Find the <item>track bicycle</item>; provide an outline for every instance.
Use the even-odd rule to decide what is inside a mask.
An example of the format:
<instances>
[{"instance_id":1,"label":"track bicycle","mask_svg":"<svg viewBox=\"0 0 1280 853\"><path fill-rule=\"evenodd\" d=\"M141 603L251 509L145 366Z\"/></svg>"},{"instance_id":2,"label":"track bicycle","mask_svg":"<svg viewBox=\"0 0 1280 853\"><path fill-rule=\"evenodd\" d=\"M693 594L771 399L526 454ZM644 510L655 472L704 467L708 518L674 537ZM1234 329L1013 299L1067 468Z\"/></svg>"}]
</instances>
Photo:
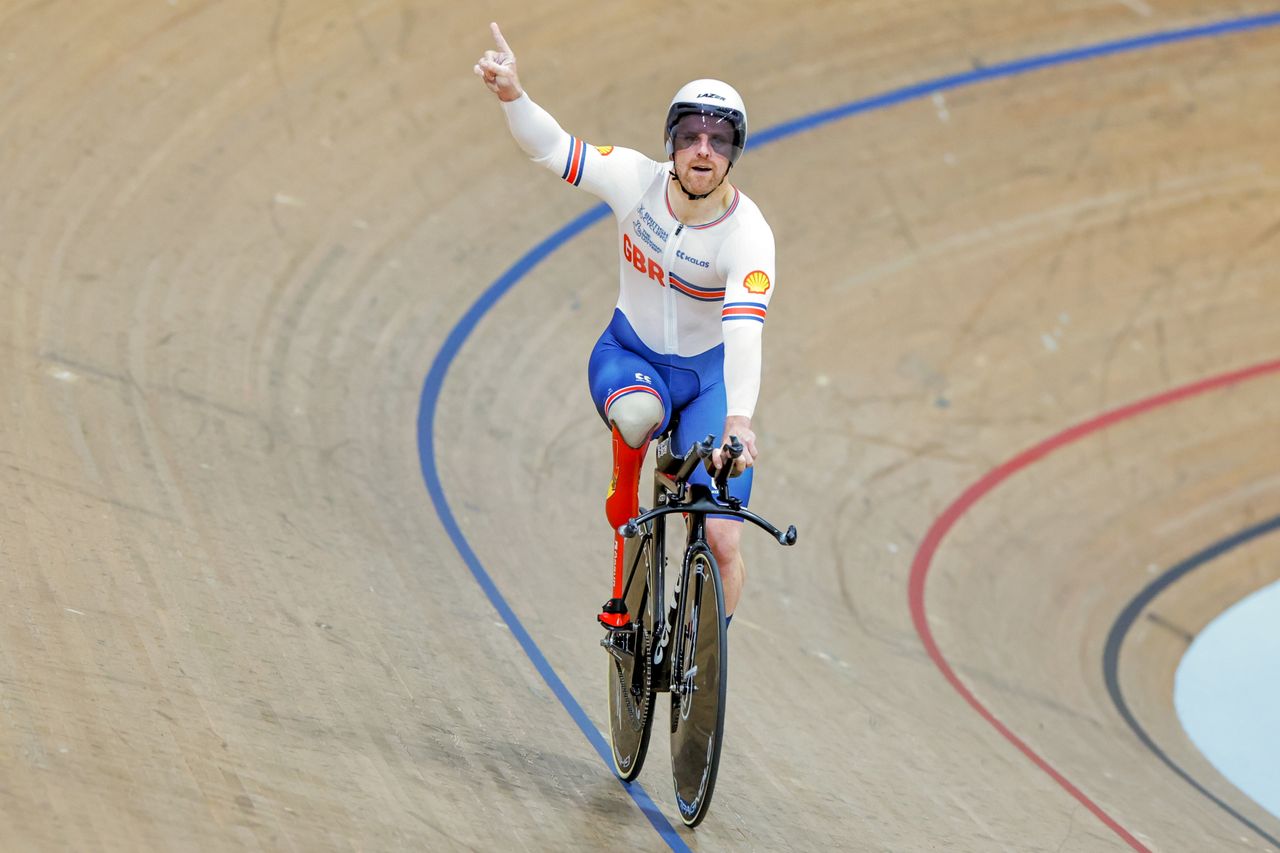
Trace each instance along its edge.
<instances>
[{"instance_id":1,"label":"track bicycle","mask_svg":"<svg viewBox=\"0 0 1280 853\"><path fill-rule=\"evenodd\" d=\"M723 449L727 458L719 474L712 470L713 435L695 443L682 457L672 453L673 427L659 437L654 482L654 507L617 529L624 538L625 601L630 622L621 628L609 628L601 643L608 653L608 692L611 742L615 771L624 782L636 779L642 767L650 739L656 693L671 693L670 725L672 772L678 810L685 825L694 828L706 814L714 789L723 737L727 675L727 642L722 585L717 563L705 537L707 516L736 516L762 527L786 547L795 544L797 533L793 524L784 533L728 495L728 478L743 447L733 435ZM666 516L682 513L686 529L684 554L675 577L675 605L665 609L666 555ZM700 462L713 475L713 488L688 481Z\"/></svg>"}]
</instances>

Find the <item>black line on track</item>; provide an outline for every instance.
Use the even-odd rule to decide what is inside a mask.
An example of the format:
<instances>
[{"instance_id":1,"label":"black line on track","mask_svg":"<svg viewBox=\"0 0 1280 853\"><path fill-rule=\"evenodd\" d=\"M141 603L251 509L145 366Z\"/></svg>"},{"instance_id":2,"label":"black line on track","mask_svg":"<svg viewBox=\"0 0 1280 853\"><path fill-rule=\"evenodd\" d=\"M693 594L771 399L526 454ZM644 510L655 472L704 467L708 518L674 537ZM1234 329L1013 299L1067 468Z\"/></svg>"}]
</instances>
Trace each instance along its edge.
<instances>
[{"instance_id":1,"label":"black line on track","mask_svg":"<svg viewBox=\"0 0 1280 853\"><path fill-rule=\"evenodd\" d=\"M1132 713L1121 689L1118 672L1120 651L1127 633L1145 608L1161 593L1179 579L1220 556L1267 533L1280 529L1280 515L1238 532L1214 544L1165 571L1135 596L1120 614L1109 632L1103 656L1103 668L1107 689L1118 712L1146 748L1175 773L1201 794L1276 848L1280 850L1280 840L1260 827L1210 791L1170 758L1150 736Z\"/></svg>"}]
</instances>

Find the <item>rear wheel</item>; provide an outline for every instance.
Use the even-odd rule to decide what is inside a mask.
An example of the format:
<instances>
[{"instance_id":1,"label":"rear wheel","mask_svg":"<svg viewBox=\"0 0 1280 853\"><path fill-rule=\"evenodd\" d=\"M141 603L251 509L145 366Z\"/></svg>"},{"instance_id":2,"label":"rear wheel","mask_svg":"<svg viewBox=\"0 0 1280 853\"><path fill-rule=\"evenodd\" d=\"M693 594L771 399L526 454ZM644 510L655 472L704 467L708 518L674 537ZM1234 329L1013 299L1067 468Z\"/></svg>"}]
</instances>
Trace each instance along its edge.
<instances>
[{"instance_id":1,"label":"rear wheel","mask_svg":"<svg viewBox=\"0 0 1280 853\"><path fill-rule=\"evenodd\" d=\"M624 781L632 781L640 773L647 750L651 732L654 695L650 662L654 622L649 590L649 564L653 557L653 529L651 525L641 531L641 535L624 541L624 563L627 573L624 596L632 622L632 629L612 632L606 637L605 646L608 653L608 692L610 733L615 772Z\"/></svg>"},{"instance_id":2,"label":"rear wheel","mask_svg":"<svg viewBox=\"0 0 1280 853\"><path fill-rule=\"evenodd\" d=\"M714 557L704 543L697 543L686 554L681 596L677 616L671 687L671 754L673 778L678 808L684 824L693 828L703 819L710 804L717 774L723 736L727 677L727 642L721 581Z\"/></svg>"}]
</instances>

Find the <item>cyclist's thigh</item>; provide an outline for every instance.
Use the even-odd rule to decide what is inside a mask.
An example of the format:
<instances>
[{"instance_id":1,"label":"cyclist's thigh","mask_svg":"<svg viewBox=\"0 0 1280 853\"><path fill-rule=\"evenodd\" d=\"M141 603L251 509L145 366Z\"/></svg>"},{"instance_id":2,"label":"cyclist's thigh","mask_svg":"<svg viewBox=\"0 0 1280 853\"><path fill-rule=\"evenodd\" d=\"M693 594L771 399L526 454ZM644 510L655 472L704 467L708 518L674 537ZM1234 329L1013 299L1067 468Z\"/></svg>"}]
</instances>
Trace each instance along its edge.
<instances>
[{"instance_id":1,"label":"cyclist's thigh","mask_svg":"<svg viewBox=\"0 0 1280 853\"><path fill-rule=\"evenodd\" d=\"M714 381L704 387L696 398L680 410L680 417L676 430L676 446L687 449L693 442L700 441L710 434L717 443L721 440L727 408L723 382ZM729 480L729 494L741 500L743 507L748 505L751 491L753 470L748 468L745 473ZM689 481L710 486L711 480L702 465L698 465Z\"/></svg>"},{"instance_id":2,"label":"cyclist's thigh","mask_svg":"<svg viewBox=\"0 0 1280 853\"><path fill-rule=\"evenodd\" d=\"M608 407L627 395L644 393L656 396L661 400L663 408L662 422L654 433L659 434L666 427L671 415L671 398L666 384L655 368L643 357L618 345L607 331L598 342L590 357L588 368L588 376L590 392L597 411L607 427L610 423L607 414Z\"/></svg>"}]
</instances>

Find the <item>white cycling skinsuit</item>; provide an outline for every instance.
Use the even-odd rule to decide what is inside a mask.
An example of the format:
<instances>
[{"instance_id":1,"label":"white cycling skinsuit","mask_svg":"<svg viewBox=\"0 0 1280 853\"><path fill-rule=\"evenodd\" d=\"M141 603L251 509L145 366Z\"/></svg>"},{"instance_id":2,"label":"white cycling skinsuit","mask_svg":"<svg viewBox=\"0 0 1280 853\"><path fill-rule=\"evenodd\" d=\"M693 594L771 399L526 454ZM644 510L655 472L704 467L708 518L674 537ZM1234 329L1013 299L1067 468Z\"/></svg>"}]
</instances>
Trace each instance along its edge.
<instances>
[{"instance_id":1,"label":"white cycling skinsuit","mask_svg":"<svg viewBox=\"0 0 1280 853\"><path fill-rule=\"evenodd\" d=\"M523 94L516 100L502 103L511 132L519 145L534 161L607 202L617 219L620 260L620 288L617 308L644 347L675 362L695 358L724 343L723 372L728 415L752 416L760 388L762 329L774 287L775 248L773 234L756 205L735 187L730 207L714 222L688 225L678 221L666 197L673 164L655 161L634 150L592 146L564 131L548 113Z\"/></svg>"}]
</instances>

